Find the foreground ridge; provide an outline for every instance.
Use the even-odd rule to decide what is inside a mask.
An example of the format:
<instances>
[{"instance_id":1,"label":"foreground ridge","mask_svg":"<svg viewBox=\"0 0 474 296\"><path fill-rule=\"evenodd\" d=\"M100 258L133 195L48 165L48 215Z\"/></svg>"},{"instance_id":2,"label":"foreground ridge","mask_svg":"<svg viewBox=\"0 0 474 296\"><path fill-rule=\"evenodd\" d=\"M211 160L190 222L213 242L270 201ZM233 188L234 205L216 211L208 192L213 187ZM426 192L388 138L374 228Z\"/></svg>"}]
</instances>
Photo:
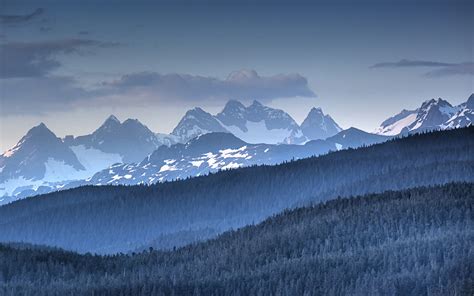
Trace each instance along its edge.
<instances>
[{"instance_id":1,"label":"foreground ridge","mask_svg":"<svg viewBox=\"0 0 474 296\"><path fill-rule=\"evenodd\" d=\"M55 250L27 248L22 250L7 246L0 246L0 291L2 295L33 292L37 295L63 295L68 292L77 295L184 295L246 295L253 294L292 295L360 295L364 294L429 295L470 295L473 287L474 256L470 250L474 239L472 212L474 201L474 183L453 183L442 186L417 188L401 191L392 191L353 198L332 200L326 203L285 212L256 225L225 233L216 239L166 252L149 250L135 255L93 256Z\"/></svg>"}]
</instances>

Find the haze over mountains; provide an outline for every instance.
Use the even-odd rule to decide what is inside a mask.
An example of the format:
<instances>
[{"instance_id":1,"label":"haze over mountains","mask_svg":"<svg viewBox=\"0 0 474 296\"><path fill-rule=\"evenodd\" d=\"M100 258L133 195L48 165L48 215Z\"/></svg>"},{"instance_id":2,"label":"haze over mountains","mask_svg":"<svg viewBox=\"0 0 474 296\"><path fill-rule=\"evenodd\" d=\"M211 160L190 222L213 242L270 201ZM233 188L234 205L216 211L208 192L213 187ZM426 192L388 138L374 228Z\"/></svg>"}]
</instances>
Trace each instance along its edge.
<instances>
[{"instance_id":1,"label":"haze over mountains","mask_svg":"<svg viewBox=\"0 0 474 296\"><path fill-rule=\"evenodd\" d=\"M201 134L212 132L229 132L248 143L257 143L278 144L282 143L291 144L301 144L309 140L320 139L324 139L337 133L341 129L331 117L322 113L322 111L318 113L311 110L305 122L304 127L308 134L304 134L301 128L289 114L281 110L268 107L263 105L257 101L246 107L240 101L232 100L227 103L222 111L214 116L199 108L188 111L173 131L172 134L179 137L183 143Z\"/></svg>"},{"instance_id":2,"label":"haze over mountains","mask_svg":"<svg viewBox=\"0 0 474 296\"><path fill-rule=\"evenodd\" d=\"M417 110L405 110L383 122L373 135L354 128L344 130L328 115L319 108L312 108L300 127L287 112L265 106L256 101L247 106L235 100L229 101L220 113L213 115L199 108L189 109L170 135L156 134L136 119L128 119L122 122L112 115L92 134L77 137L69 136L59 140L43 123L33 128L15 146L0 156L0 204L37 194L89 184L95 185L116 184L151 184L157 182L202 175L220 170L263 164L270 164L322 154L332 151L383 142L393 136L435 129L457 128L470 125L474 117L474 94L466 102L454 107L443 99L425 101Z\"/></svg>"},{"instance_id":3,"label":"haze over mountains","mask_svg":"<svg viewBox=\"0 0 474 296\"><path fill-rule=\"evenodd\" d=\"M155 241L164 234L170 239L176 234L175 247L189 242L182 232L194 233L192 237L198 237L202 231L207 239L211 230L216 234L229 229L234 229L258 222L286 209L313 202L317 203L336 198L371 193L456 182L474 182L474 127L470 127L411 136L357 149L342 150L324 155L271 166L255 166L224 171L210 175L172 182L159 183L151 186L86 186L25 199L0 207L0 242L22 242L59 247L84 252L112 253L131 251ZM235 148L241 144L236 142Z\"/></svg>"}]
</instances>

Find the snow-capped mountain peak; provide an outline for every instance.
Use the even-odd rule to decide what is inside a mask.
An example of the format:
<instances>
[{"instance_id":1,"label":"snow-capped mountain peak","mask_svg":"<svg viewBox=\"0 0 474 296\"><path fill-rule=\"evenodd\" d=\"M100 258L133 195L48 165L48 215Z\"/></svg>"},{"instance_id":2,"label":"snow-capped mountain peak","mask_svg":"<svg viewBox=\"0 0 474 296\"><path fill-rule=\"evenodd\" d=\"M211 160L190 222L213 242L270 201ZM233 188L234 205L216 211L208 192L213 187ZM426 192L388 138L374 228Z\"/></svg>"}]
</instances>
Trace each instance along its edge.
<instances>
[{"instance_id":1,"label":"snow-capped mountain peak","mask_svg":"<svg viewBox=\"0 0 474 296\"><path fill-rule=\"evenodd\" d=\"M471 94L466 103L466 107L469 109L474 110L474 93L472 94Z\"/></svg>"},{"instance_id":2,"label":"snow-capped mountain peak","mask_svg":"<svg viewBox=\"0 0 474 296\"><path fill-rule=\"evenodd\" d=\"M212 132L226 132L226 130L218 121L214 116L200 108L196 107L186 112L186 113L174 129L172 134L180 138L184 143L191 139L199 135Z\"/></svg>"},{"instance_id":3,"label":"snow-capped mountain peak","mask_svg":"<svg viewBox=\"0 0 474 296\"><path fill-rule=\"evenodd\" d=\"M317 108L313 107L310 111L305 119L301 125L302 133L310 140L325 139L334 135L341 131L342 129L332 118L331 116L324 114L321 108Z\"/></svg>"},{"instance_id":4,"label":"snow-capped mountain peak","mask_svg":"<svg viewBox=\"0 0 474 296\"><path fill-rule=\"evenodd\" d=\"M115 116L111 115L105 120L103 124L90 135L80 136L72 140L68 139L69 146L81 146L81 151L85 149L92 149L111 154L120 155L123 161L128 162L138 161L156 149L161 143L153 132L146 126L136 119L128 119L121 123Z\"/></svg>"},{"instance_id":5,"label":"snow-capped mountain peak","mask_svg":"<svg viewBox=\"0 0 474 296\"><path fill-rule=\"evenodd\" d=\"M290 115L282 110L269 107L264 105L255 99L250 105L246 107L241 103L237 101L229 101L221 112L215 116L218 120L227 130L235 135L239 138L249 143L267 143L271 144L282 143L301 143L306 140L303 135L298 125Z\"/></svg>"},{"instance_id":6,"label":"snow-capped mountain peak","mask_svg":"<svg viewBox=\"0 0 474 296\"><path fill-rule=\"evenodd\" d=\"M105 121L104 124L110 122L120 123L120 121L115 115L111 114Z\"/></svg>"},{"instance_id":7,"label":"snow-capped mountain peak","mask_svg":"<svg viewBox=\"0 0 474 296\"><path fill-rule=\"evenodd\" d=\"M264 107L263 104L256 100L253 100L252 103L249 108L262 108Z\"/></svg>"},{"instance_id":8,"label":"snow-capped mountain peak","mask_svg":"<svg viewBox=\"0 0 474 296\"><path fill-rule=\"evenodd\" d=\"M106 131L108 130L112 130L120 126L121 124L121 123L117 118L116 116L112 115L110 115L96 131L97 132L102 130Z\"/></svg>"},{"instance_id":9,"label":"snow-capped mountain peak","mask_svg":"<svg viewBox=\"0 0 474 296\"><path fill-rule=\"evenodd\" d=\"M241 102L234 100L229 100L221 112L214 116L199 108L188 110L171 134L180 138L182 142L186 142L198 135L213 132L229 132L241 139L249 143L301 143L306 141L298 125L291 116L282 110L268 107L255 100L248 106L244 106Z\"/></svg>"},{"instance_id":10,"label":"snow-capped mountain peak","mask_svg":"<svg viewBox=\"0 0 474 296\"><path fill-rule=\"evenodd\" d=\"M458 128L472 125L474 121L474 94L471 94L467 101L461 105L457 106L457 112L453 114L451 118L444 124L443 123L443 128Z\"/></svg>"},{"instance_id":11,"label":"snow-capped mountain peak","mask_svg":"<svg viewBox=\"0 0 474 296\"><path fill-rule=\"evenodd\" d=\"M452 106L449 102L440 98L436 99L432 99L424 102L423 103L421 107L421 111L425 112L429 112L435 110L434 112L438 111L442 113L443 114L451 115L456 112L456 108Z\"/></svg>"},{"instance_id":12,"label":"snow-capped mountain peak","mask_svg":"<svg viewBox=\"0 0 474 296\"><path fill-rule=\"evenodd\" d=\"M452 115L456 112L456 108L455 108L448 102L440 98L436 99L432 99L424 102L418 110L416 118L414 122L406 128L408 132L430 130L437 129L444 123L451 118Z\"/></svg>"},{"instance_id":13,"label":"snow-capped mountain peak","mask_svg":"<svg viewBox=\"0 0 474 296\"><path fill-rule=\"evenodd\" d=\"M50 131L45 124L41 122L40 124L30 129L24 137L13 147L2 154L3 157L13 157L17 151L21 151L22 147L28 149L28 146L38 146L44 143L45 144L51 141L57 141L56 137L53 132Z\"/></svg>"},{"instance_id":14,"label":"snow-capped mountain peak","mask_svg":"<svg viewBox=\"0 0 474 296\"><path fill-rule=\"evenodd\" d=\"M447 101L441 98L428 100L423 102L420 107L414 110L404 110L398 114L382 122L375 132L382 135L394 135L432 130L443 129L457 127L462 127L470 124L471 120L470 112L471 109L466 106L470 104L471 96L467 102L458 106L453 106Z\"/></svg>"},{"instance_id":15,"label":"snow-capped mountain peak","mask_svg":"<svg viewBox=\"0 0 474 296\"><path fill-rule=\"evenodd\" d=\"M46 182L54 182L58 181L66 175L68 177L81 176L85 169L71 149L67 145L42 123L30 129L24 137L13 147L0 156L0 197L7 195L14 195L16 189L22 187L25 189L36 188Z\"/></svg>"}]
</instances>

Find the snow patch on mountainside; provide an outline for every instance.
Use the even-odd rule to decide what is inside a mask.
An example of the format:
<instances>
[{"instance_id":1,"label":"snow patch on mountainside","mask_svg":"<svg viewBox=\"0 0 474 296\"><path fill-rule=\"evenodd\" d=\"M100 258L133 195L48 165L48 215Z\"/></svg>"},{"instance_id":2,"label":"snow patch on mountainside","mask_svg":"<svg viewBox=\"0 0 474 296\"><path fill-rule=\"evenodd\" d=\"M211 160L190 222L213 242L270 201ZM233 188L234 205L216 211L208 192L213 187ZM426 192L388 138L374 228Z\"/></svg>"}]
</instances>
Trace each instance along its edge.
<instances>
[{"instance_id":1,"label":"snow patch on mountainside","mask_svg":"<svg viewBox=\"0 0 474 296\"><path fill-rule=\"evenodd\" d=\"M59 161L53 158L49 158L45 164L45 174L42 180L46 182L58 182L68 180L76 180L86 178L89 176L85 170L77 170L72 166L67 164L63 161Z\"/></svg>"},{"instance_id":2,"label":"snow patch on mountainside","mask_svg":"<svg viewBox=\"0 0 474 296\"><path fill-rule=\"evenodd\" d=\"M74 153L81 164L85 167L86 171L83 173L89 177L103 169L107 168L113 164L123 162L122 158L119 154L111 153L106 153L100 150L92 148L87 148L83 145L78 145L76 146L70 146L70 148Z\"/></svg>"},{"instance_id":3,"label":"snow patch on mountainside","mask_svg":"<svg viewBox=\"0 0 474 296\"><path fill-rule=\"evenodd\" d=\"M24 141L24 140L18 143L12 148L6 151L3 155L3 156L8 158L9 157L13 156L16 151L18 151L21 147L21 146Z\"/></svg>"},{"instance_id":4,"label":"snow patch on mountainside","mask_svg":"<svg viewBox=\"0 0 474 296\"><path fill-rule=\"evenodd\" d=\"M378 128L375 132L376 134L380 134L390 136L392 136L400 134L405 127L409 126L415 122L417 118L417 114L415 113L411 113L395 122L394 123L387 126L382 127L382 126Z\"/></svg>"},{"instance_id":5,"label":"snow patch on mountainside","mask_svg":"<svg viewBox=\"0 0 474 296\"><path fill-rule=\"evenodd\" d=\"M403 110L398 114L384 121L374 132L378 134L391 136L406 133L410 133L434 130L442 130L452 128L459 128L467 126L471 124L474 117L474 95L471 95L467 102L454 107L447 101L440 98L428 100L422 103L420 107L414 110Z\"/></svg>"},{"instance_id":6,"label":"snow patch on mountainside","mask_svg":"<svg viewBox=\"0 0 474 296\"><path fill-rule=\"evenodd\" d=\"M220 153L222 158L244 158L248 157L248 154L246 153L240 153L245 150L246 150L247 146L244 146L237 149L229 149L219 150Z\"/></svg>"},{"instance_id":7,"label":"snow patch on mountainside","mask_svg":"<svg viewBox=\"0 0 474 296\"><path fill-rule=\"evenodd\" d=\"M18 188L27 187L32 189L35 190L44 182L40 180L28 180L24 178L21 175L21 177L9 179L4 182L0 185L0 197L5 196L9 196L13 195L15 190Z\"/></svg>"},{"instance_id":8,"label":"snow patch on mountainside","mask_svg":"<svg viewBox=\"0 0 474 296\"><path fill-rule=\"evenodd\" d=\"M255 144L259 143L276 144L284 142L284 138L285 139L291 136L292 130L286 129L268 129L264 120L256 122L247 121L245 125L247 132L242 131L239 127L235 126L226 126L227 130L242 140L248 143Z\"/></svg>"}]
</instances>

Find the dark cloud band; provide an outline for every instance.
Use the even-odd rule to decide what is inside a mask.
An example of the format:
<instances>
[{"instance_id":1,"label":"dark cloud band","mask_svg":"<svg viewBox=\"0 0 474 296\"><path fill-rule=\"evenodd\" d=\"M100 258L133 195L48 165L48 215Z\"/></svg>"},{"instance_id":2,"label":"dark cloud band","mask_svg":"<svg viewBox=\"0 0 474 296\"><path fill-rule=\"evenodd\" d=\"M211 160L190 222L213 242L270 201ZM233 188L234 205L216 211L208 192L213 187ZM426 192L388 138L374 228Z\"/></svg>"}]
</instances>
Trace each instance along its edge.
<instances>
[{"instance_id":1,"label":"dark cloud band","mask_svg":"<svg viewBox=\"0 0 474 296\"><path fill-rule=\"evenodd\" d=\"M35 42L15 42L0 44L0 53L2 57L2 64L0 68L0 78L36 77L44 76L59 67L61 64L56 58L56 54L64 54L79 53L81 49L94 47L99 48L119 45L116 43L112 43L86 39L63 39L58 40Z\"/></svg>"},{"instance_id":2,"label":"dark cloud band","mask_svg":"<svg viewBox=\"0 0 474 296\"><path fill-rule=\"evenodd\" d=\"M220 101L224 102L230 99L240 99L244 100L257 99L263 102L267 102L277 98L304 97L315 97L315 93L309 88L306 78L298 74L282 74L271 76L261 76L251 70L240 70L232 73L225 79L184 74L162 74L154 72L145 72L126 75L117 80L105 83L93 90L87 90L78 86L78 82L69 77L46 76L11 79L3 79L2 85L5 96L3 114L4 116L20 114L37 114L68 110L78 107L90 107L104 104L108 105L137 106L141 105L150 106L157 105L161 103L172 104L191 102L198 104Z\"/></svg>"},{"instance_id":3,"label":"dark cloud band","mask_svg":"<svg viewBox=\"0 0 474 296\"><path fill-rule=\"evenodd\" d=\"M433 78L438 77L450 76L455 75L474 75L474 62L454 63L449 63L433 61L413 60L408 60L404 59L397 62L386 62L374 64L369 68L406 68L417 67L438 68L424 74L425 77Z\"/></svg>"},{"instance_id":4,"label":"dark cloud band","mask_svg":"<svg viewBox=\"0 0 474 296\"><path fill-rule=\"evenodd\" d=\"M432 61L416 60L411 60L403 59L397 62L388 62L378 63L371 66L371 68L391 68L410 67L443 67L455 65L456 64Z\"/></svg>"},{"instance_id":5,"label":"dark cloud band","mask_svg":"<svg viewBox=\"0 0 474 296\"><path fill-rule=\"evenodd\" d=\"M442 67L442 68L431 71L425 74L426 77L434 78L439 77L458 75L474 75L474 62L467 62L465 63L461 63L446 67Z\"/></svg>"},{"instance_id":6,"label":"dark cloud band","mask_svg":"<svg viewBox=\"0 0 474 296\"><path fill-rule=\"evenodd\" d=\"M30 14L24 15L0 15L0 24L4 24L6 25L11 24L24 23L29 21L43 14L44 12L43 8L39 8Z\"/></svg>"},{"instance_id":7,"label":"dark cloud band","mask_svg":"<svg viewBox=\"0 0 474 296\"><path fill-rule=\"evenodd\" d=\"M113 93L127 93L137 91L157 94L163 97L175 98L181 100L208 100L212 98L219 99L223 98L228 99L246 99L251 98L265 101L280 97L292 97L296 96L309 97L315 97L314 93L308 86L307 79L298 74L283 74L265 77L261 76L256 72L252 70L242 70L233 72L224 80L211 77L198 76L186 74L162 74L154 72L143 72L126 75L115 81L104 84L105 89Z\"/></svg>"}]
</instances>

